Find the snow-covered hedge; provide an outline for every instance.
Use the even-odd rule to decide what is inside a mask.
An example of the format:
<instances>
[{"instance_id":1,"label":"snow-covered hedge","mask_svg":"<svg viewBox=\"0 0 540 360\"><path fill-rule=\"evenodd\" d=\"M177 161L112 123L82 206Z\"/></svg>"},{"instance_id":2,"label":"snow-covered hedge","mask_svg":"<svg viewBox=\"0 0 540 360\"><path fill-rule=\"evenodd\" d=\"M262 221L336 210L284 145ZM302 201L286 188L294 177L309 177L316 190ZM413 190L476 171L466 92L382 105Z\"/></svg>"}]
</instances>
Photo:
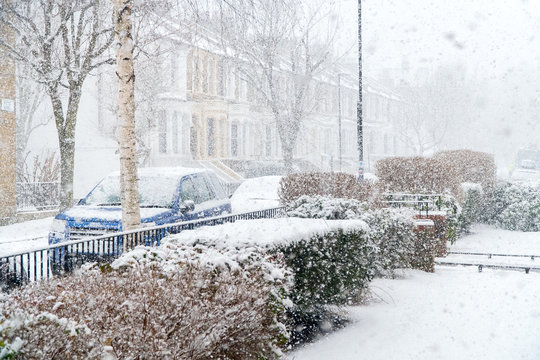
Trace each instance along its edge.
<instances>
[{"instance_id":1,"label":"snow-covered hedge","mask_svg":"<svg viewBox=\"0 0 540 360\"><path fill-rule=\"evenodd\" d=\"M372 208L381 205L382 198L382 194L377 184L369 181L359 183L354 175L345 173L323 172L313 172L311 173L301 173L289 175L283 178L280 182L279 196L281 204L287 204L296 200L303 195L314 196L319 195L337 198L356 199L368 203Z\"/></svg>"},{"instance_id":2,"label":"snow-covered hedge","mask_svg":"<svg viewBox=\"0 0 540 360\"><path fill-rule=\"evenodd\" d=\"M510 230L526 231L530 232L535 231L540 231L540 184L522 184L500 183L492 193L486 195L484 202L483 215L479 218L484 222L497 225L502 228Z\"/></svg>"},{"instance_id":3,"label":"snow-covered hedge","mask_svg":"<svg viewBox=\"0 0 540 360\"><path fill-rule=\"evenodd\" d=\"M271 306L269 300L275 287L264 279L268 275L263 268L266 264L274 279L283 278L285 274L280 267L261 259L260 265L249 268L240 266L238 262L250 262L241 255L234 259L215 253L213 257L220 266L210 266L208 262L200 262L188 255L172 256L173 248L164 249L139 248L113 265L84 271L76 275L49 281L15 291L1 302L0 343L2 354L15 359L101 359L107 353L119 359L227 359L272 358L279 352L278 345L282 345L286 340L284 327L277 318L278 305ZM203 248L196 248L193 253L203 252Z\"/></svg>"},{"instance_id":4,"label":"snow-covered hedge","mask_svg":"<svg viewBox=\"0 0 540 360\"><path fill-rule=\"evenodd\" d=\"M370 229L365 232L366 240L377 248L375 255L375 265L376 273L380 275L392 275L396 269L412 267L424 270L433 271L435 253L437 246L436 238L423 235L419 236L414 230L414 211L409 209L369 209L366 203L351 199L340 199L324 196L304 196L286 205L287 215L303 218L336 219L358 219L366 222ZM446 227L440 231L446 232Z\"/></svg>"},{"instance_id":5,"label":"snow-covered hedge","mask_svg":"<svg viewBox=\"0 0 540 360\"><path fill-rule=\"evenodd\" d=\"M289 304L282 307L288 319L287 325L292 337L291 342L308 339L312 331L321 325L320 320L326 320L333 317L327 310L329 306L339 305L356 302L364 293L377 270L377 247L373 245L369 237L369 226L363 220L338 220L287 218L252 221L238 221L234 223L188 231L169 237L166 242L191 246L202 246L218 249L224 252L235 252L241 249L256 247L260 253L282 261L293 275L294 281L289 289Z\"/></svg>"},{"instance_id":6,"label":"snow-covered hedge","mask_svg":"<svg viewBox=\"0 0 540 360\"><path fill-rule=\"evenodd\" d=\"M354 199L347 199L316 195L311 196L307 195L303 195L296 199L286 204L286 212L288 216L293 217L335 220L356 219L360 219L362 215L368 211L368 205L364 202Z\"/></svg>"}]
</instances>

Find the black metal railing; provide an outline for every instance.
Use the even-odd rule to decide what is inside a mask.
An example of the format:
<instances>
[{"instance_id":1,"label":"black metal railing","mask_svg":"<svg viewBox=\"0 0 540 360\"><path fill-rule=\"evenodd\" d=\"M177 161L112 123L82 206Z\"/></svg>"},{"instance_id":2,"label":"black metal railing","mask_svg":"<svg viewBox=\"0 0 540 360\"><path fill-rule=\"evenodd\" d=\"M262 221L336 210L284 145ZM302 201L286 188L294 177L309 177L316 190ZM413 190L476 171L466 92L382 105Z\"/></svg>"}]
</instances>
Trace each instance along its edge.
<instances>
[{"instance_id":1,"label":"black metal railing","mask_svg":"<svg viewBox=\"0 0 540 360\"><path fill-rule=\"evenodd\" d=\"M400 208L403 207L411 208L419 212L420 217L421 216L429 217L429 212L438 211L442 211L444 208L444 195L440 194L422 194L400 193L387 193L385 196L385 202L391 207L396 207Z\"/></svg>"},{"instance_id":2,"label":"black metal railing","mask_svg":"<svg viewBox=\"0 0 540 360\"><path fill-rule=\"evenodd\" d=\"M208 218L197 220L169 224L115 233L52 245L43 248L7 255L0 257L0 286L5 290L33 281L37 281L61 274L70 272L85 263L92 262L109 263L120 256L123 252L134 248L139 245L153 246L158 245L165 236L204 226L211 226L243 220L273 218L286 215L283 207L263 210Z\"/></svg>"}]
</instances>

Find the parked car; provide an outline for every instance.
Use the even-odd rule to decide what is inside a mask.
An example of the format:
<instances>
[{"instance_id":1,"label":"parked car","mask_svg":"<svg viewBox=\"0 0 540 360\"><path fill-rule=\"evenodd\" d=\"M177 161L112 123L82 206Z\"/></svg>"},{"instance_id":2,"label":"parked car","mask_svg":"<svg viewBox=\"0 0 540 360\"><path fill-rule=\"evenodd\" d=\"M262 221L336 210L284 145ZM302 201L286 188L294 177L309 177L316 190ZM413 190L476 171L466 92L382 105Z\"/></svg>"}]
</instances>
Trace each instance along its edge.
<instances>
[{"instance_id":1,"label":"parked car","mask_svg":"<svg viewBox=\"0 0 540 360\"><path fill-rule=\"evenodd\" d=\"M510 182L532 182L530 183L540 182L540 171L536 170L532 170L524 168L518 168L513 171L510 177Z\"/></svg>"},{"instance_id":2,"label":"parked car","mask_svg":"<svg viewBox=\"0 0 540 360\"><path fill-rule=\"evenodd\" d=\"M214 172L202 169L174 167L176 168L143 168L138 170L141 222L144 227L159 225L191 220L219 215L232 212L230 202ZM75 206L58 214L53 221L49 235L49 244L53 244L116 232L122 231L119 172L115 172L109 175L96 185L92 191Z\"/></svg>"},{"instance_id":3,"label":"parked car","mask_svg":"<svg viewBox=\"0 0 540 360\"><path fill-rule=\"evenodd\" d=\"M248 212L272 208L280 206L278 194L278 190L280 185L281 176L265 176L263 177L251 178L244 181L235 191L231 197L231 204L233 212L236 213Z\"/></svg>"}]
</instances>

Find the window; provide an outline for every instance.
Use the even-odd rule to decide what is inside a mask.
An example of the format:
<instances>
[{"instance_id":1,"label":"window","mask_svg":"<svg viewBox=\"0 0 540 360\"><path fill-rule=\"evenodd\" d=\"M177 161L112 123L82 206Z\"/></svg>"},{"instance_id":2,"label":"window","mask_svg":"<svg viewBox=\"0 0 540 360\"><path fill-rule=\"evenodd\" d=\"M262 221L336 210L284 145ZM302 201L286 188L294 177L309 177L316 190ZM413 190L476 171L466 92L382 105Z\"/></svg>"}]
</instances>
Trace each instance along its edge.
<instances>
[{"instance_id":1,"label":"window","mask_svg":"<svg viewBox=\"0 0 540 360\"><path fill-rule=\"evenodd\" d=\"M178 65L177 58L174 53L171 58L171 83L171 87L175 88L176 86L177 88L178 76Z\"/></svg>"},{"instance_id":2,"label":"window","mask_svg":"<svg viewBox=\"0 0 540 360\"><path fill-rule=\"evenodd\" d=\"M231 127L231 156L233 157L237 157L238 155L238 125L236 124L232 124Z\"/></svg>"},{"instance_id":3,"label":"window","mask_svg":"<svg viewBox=\"0 0 540 360\"><path fill-rule=\"evenodd\" d=\"M199 197L198 196L195 186L191 178L186 178L182 181L181 186L181 194L180 192L181 200L184 201L191 200L195 202L195 199Z\"/></svg>"},{"instance_id":4,"label":"window","mask_svg":"<svg viewBox=\"0 0 540 360\"><path fill-rule=\"evenodd\" d=\"M216 84L216 61L213 59L209 59L209 72L208 83L209 93L215 96L217 87Z\"/></svg>"},{"instance_id":5,"label":"window","mask_svg":"<svg viewBox=\"0 0 540 360\"><path fill-rule=\"evenodd\" d=\"M159 113L158 126L159 136L158 134L159 142L159 152L162 153L166 153L167 151L167 114L165 110L161 110Z\"/></svg>"},{"instance_id":6,"label":"window","mask_svg":"<svg viewBox=\"0 0 540 360\"><path fill-rule=\"evenodd\" d=\"M193 86L194 70L195 66L193 60L193 54L191 51L188 55L187 60L187 77L186 86L188 91L189 91L193 90Z\"/></svg>"},{"instance_id":7,"label":"window","mask_svg":"<svg viewBox=\"0 0 540 360\"><path fill-rule=\"evenodd\" d=\"M271 157L272 153L272 130L270 126L268 124L266 127L266 134L265 149L265 153L267 157Z\"/></svg>"},{"instance_id":8,"label":"window","mask_svg":"<svg viewBox=\"0 0 540 360\"><path fill-rule=\"evenodd\" d=\"M179 136L178 115L177 111L174 111L172 117L172 142L173 152L176 154L180 153L179 152Z\"/></svg>"},{"instance_id":9,"label":"window","mask_svg":"<svg viewBox=\"0 0 540 360\"><path fill-rule=\"evenodd\" d=\"M203 62L202 67L202 87L203 85L202 92L205 93L205 94L209 92L209 61L207 57L205 57L202 62Z\"/></svg>"},{"instance_id":10,"label":"window","mask_svg":"<svg viewBox=\"0 0 540 360\"><path fill-rule=\"evenodd\" d=\"M193 182L198 194L197 201L194 200L196 204L197 204L214 199L213 193L208 184L204 176L200 175L197 175L192 178Z\"/></svg>"},{"instance_id":11,"label":"window","mask_svg":"<svg viewBox=\"0 0 540 360\"><path fill-rule=\"evenodd\" d=\"M198 140L197 131L195 127L196 126L191 126L190 129L190 151L193 158L194 159L198 158L197 157L198 149ZM197 122L196 121L196 117L193 117L193 123Z\"/></svg>"},{"instance_id":12,"label":"window","mask_svg":"<svg viewBox=\"0 0 540 360\"><path fill-rule=\"evenodd\" d=\"M212 118L208 118L207 123L207 132L208 130L207 137L207 153L209 157L214 156L215 150L215 127L214 119Z\"/></svg>"},{"instance_id":13,"label":"window","mask_svg":"<svg viewBox=\"0 0 540 360\"><path fill-rule=\"evenodd\" d=\"M206 201L213 199L213 193L210 189L204 177L200 175L196 175L191 177L186 178L182 181L181 190L181 197L182 201L191 200L196 204L199 204Z\"/></svg>"},{"instance_id":14,"label":"window","mask_svg":"<svg viewBox=\"0 0 540 360\"><path fill-rule=\"evenodd\" d=\"M223 61L219 61L218 66L218 75L217 84L218 88L217 95L221 96L225 96L225 84L226 80L225 65Z\"/></svg>"},{"instance_id":15,"label":"window","mask_svg":"<svg viewBox=\"0 0 540 360\"><path fill-rule=\"evenodd\" d=\"M227 197L227 196L220 181L214 173L207 173L208 177L208 178L213 186L215 193L217 199L222 199Z\"/></svg>"}]
</instances>

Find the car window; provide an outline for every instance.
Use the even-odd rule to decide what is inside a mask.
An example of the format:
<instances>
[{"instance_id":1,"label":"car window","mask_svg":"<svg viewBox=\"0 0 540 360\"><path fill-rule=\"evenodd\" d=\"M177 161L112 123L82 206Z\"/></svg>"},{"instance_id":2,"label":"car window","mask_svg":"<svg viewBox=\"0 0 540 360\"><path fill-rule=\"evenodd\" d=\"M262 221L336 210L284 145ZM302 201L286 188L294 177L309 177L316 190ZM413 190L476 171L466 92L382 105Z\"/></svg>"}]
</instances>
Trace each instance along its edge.
<instances>
[{"instance_id":1,"label":"car window","mask_svg":"<svg viewBox=\"0 0 540 360\"><path fill-rule=\"evenodd\" d=\"M210 189L204 176L196 176L192 178L193 182L194 185L198 193L198 201L195 201L196 204L213 199L214 197L212 190Z\"/></svg>"},{"instance_id":2,"label":"car window","mask_svg":"<svg viewBox=\"0 0 540 360\"><path fill-rule=\"evenodd\" d=\"M173 206L178 184L178 178L174 176L140 176L138 184L139 192L139 201L141 207L157 207L170 208ZM100 182L90 193L85 200L85 205L112 206L117 206L121 204L120 185L120 181L118 176L109 176Z\"/></svg>"},{"instance_id":3,"label":"car window","mask_svg":"<svg viewBox=\"0 0 540 360\"><path fill-rule=\"evenodd\" d=\"M214 173L207 173L208 178L213 187L215 192L216 198L221 199L226 198L227 196L220 181Z\"/></svg>"},{"instance_id":4,"label":"car window","mask_svg":"<svg viewBox=\"0 0 540 360\"><path fill-rule=\"evenodd\" d=\"M192 178L188 177L183 180L181 184L181 200L184 201L191 200L195 202L196 203L198 203L198 198L199 198L197 190L193 182Z\"/></svg>"},{"instance_id":5,"label":"car window","mask_svg":"<svg viewBox=\"0 0 540 360\"><path fill-rule=\"evenodd\" d=\"M181 187L181 197L182 201L191 200L196 204L199 204L206 201L213 199L214 195L207 182L203 176L193 176L183 180Z\"/></svg>"}]
</instances>

